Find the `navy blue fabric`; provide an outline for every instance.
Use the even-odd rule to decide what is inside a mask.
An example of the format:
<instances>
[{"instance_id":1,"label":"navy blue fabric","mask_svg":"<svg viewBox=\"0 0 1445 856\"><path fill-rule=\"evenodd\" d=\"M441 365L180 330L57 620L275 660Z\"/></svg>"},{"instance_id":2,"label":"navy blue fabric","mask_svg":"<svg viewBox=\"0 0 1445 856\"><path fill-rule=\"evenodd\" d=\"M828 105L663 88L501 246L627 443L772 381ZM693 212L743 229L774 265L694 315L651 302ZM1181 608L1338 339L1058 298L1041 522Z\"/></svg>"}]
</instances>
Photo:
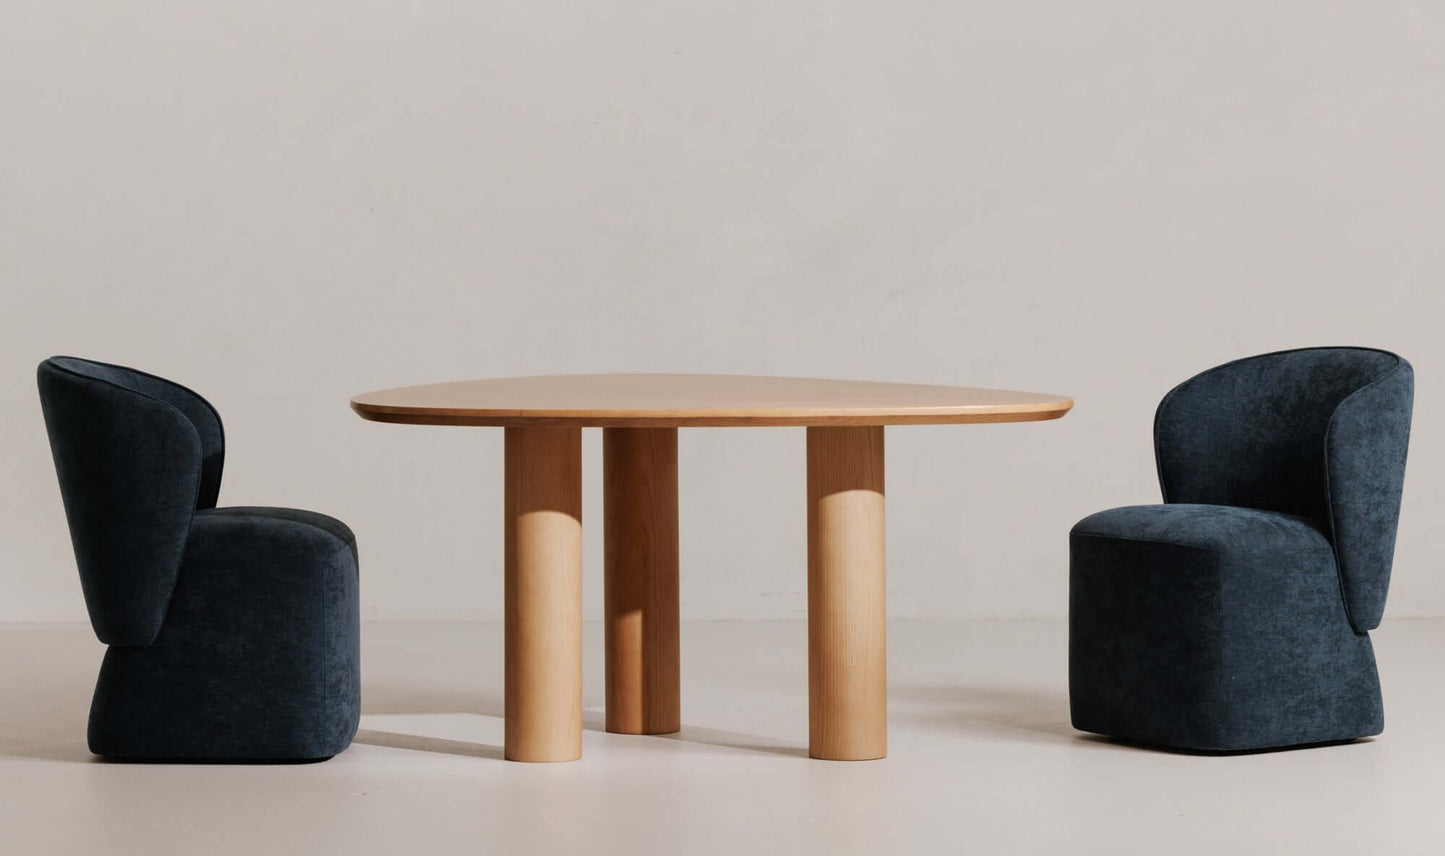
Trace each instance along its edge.
<instances>
[{"instance_id":1,"label":"navy blue fabric","mask_svg":"<svg viewBox=\"0 0 1445 856\"><path fill-rule=\"evenodd\" d=\"M1330 542L1317 523L1305 517L1247 508L1179 503L1175 504L1130 506L1103 511L1085 518L1076 525L1073 531L1099 537L1158 542L1215 551L1246 551L1282 548L1332 550Z\"/></svg>"},{"instance_id":2,"label":"navy blue fabric","mask_svg":"<svg viewBox=\"0 0 1445 856\"><path fill-rule=\"evenodd\" d=\"M355 537L344 524L323 515L291 509L235 507L197 513L167 620L155 643L142 648L111 647L103 663L90 715L89 745L96 754L125 758L248 759L311 759L331 756L347 748L359 724L359 604Z\"/></svg>"},{"instance_id":3,"label":"navy blue fabric","mask_svg":"<svg viewBox=\"0 0 1445 856\"><path fill-rule=\"evenodd\" d=\"M215 508L224 453L223 427L213 407L188 389L143 372L66 357L47 360L37 369L40 395L87 604L97 636L109 645L90 712L89 742L96 754L124 758L248 760L298 760L330 757L350 744L360 715L358 565L355 537L342 522L313 512L274 508Z\"/></svg>"},{"instance_id":4,"label":"navy blue fabric","mask_svg":"<svg viewBox=\"0 0 1445 856\"><path fill-rule=\"evenodd\" d=\"M145 395L172 405L190 421L201 443L200 478L196 502L196 508L213 508L217 503L224 458L224 434L222 422L215 408L199 394L177 383L131 368L58 355L44 362L42 366L76 376L103 382L113 387Z\"/></svg>"},{"instance_id":5,"label":"navy blue fabric","mask_svg":"<svg viewBox=\"0 0 1445 856\"><path fill-rule=\"evenodd\" d=\"M1320 523L1331 535L1340 563L1341 583L1355 630L1372 630L1382 618L1391 567L1403 480L1413 396L1413 371L1408 362L1389 352L1359 348L1319 348L1280 352L1238 360L1204 372L1176 387L1160 402L1155 421L1156 456L1164 501L1251 507L1305 516Z\"/></svg>"},{"instance_id":6,"label":"navy blue fabric","mask_svg":"<svg viewBox=\"0 0 1445 856\"><path fill-rule=\"evenodd\" d=\"M1207 751L1235 751L1345 740L1379 733L1384 722L1370 637L1351 630L1342 607L1332 546L1315 526L1303 518L1250 509L1180 504L1120 508L1086 517L1071 532L1070 643L1070 696L1074 728L1152 744Z\"/></svg>"},{"instance_id":7,"label":"navy blue fabric","mask_svg":"<svg viewBox=\"0 0 1445 856\"><path fill-rule=\"evenodd\" d=\"M138 390L76 370L78 360L46 360L38 369L39 393L86 602L95 634L106 644L144 646L155 640L170 599L201 487L204 446L192 421L172 403Z\"/></svg>"},{"instance_id":8,"label":"navy blue fabric","mask_svg":"<svg viewBox=\"0 0 1445 856\"><path fill-rule=\"evenodd\" d=\"M1402 359L1395 368L1349 396L1334 410L1326 436L1326 487L1329 500L1328 512L1346 604L1354 627L1361 632L1376 628L1383 618L1391 571L1402 495L1413 404L1413 369Z\"/></svg>"},{"instance_id":9,"label":"navy blue fabric","mask_svg":"<svg viewBox=\"0 0 1445 856\"><path fill-rule=\"evenodd\" d=\"M1325 348L1276 353L1242 360L1203 373L1173 390L1160 405L1155 424L1156 452L1165 504L1112 509L1083 519L1070 534L1070 688L1072 720L1077 729L1145 743L1204 751L1242 751L1351 739L1380 733L1384 717L1369 630L1379 624L1388 585L1408 438L1414 376L1408 363L1391 353L1358 348Z\"/></svg>"}]
</instances>

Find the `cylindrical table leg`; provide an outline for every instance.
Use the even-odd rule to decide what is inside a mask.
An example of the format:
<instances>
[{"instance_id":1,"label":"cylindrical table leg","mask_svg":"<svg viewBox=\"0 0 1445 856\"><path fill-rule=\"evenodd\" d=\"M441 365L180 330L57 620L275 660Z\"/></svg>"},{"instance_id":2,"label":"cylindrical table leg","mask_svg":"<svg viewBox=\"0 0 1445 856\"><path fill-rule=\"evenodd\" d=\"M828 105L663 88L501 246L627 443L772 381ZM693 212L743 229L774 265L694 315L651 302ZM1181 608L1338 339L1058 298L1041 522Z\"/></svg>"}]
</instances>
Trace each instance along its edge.
<instances>
[{"instance_id":1,"label":"cylindrical table leg","mask_svg":"<svg viewBox=\"0 0 1445 856\"><path fill-rule=\"evenodd\" d=\"M679 625L678 577L679 569L677 436L676 428L605 428L604 433L604 489L606 701L606 727L609 732L631 734L663 734L680 730Z\"/></svg>"},{"instance_id":2,"label":"cylindrical table leg","mask_svg":"<svg viewBox=\"0 0 1445 856\"><path fill-rule=\"evenodd\" d=\"M506 427L505 431L505 757L509 760L543 762L576 760L581 757L582 669L581 540L581 433L579 428L539 427Z\"/></svg>"},{"instance_id":3,"label":"cylindrical table leg","mask_svg":"<svg viewBox=\"0 0 1445 856\"><path fill-rule=\"evenodd\" d=\"M876 427L811 427L807 429L808 531L809 728L811 757L832 760L867 760L886 756L886 692L884 428Z\"/></svg>"}]
</instances>

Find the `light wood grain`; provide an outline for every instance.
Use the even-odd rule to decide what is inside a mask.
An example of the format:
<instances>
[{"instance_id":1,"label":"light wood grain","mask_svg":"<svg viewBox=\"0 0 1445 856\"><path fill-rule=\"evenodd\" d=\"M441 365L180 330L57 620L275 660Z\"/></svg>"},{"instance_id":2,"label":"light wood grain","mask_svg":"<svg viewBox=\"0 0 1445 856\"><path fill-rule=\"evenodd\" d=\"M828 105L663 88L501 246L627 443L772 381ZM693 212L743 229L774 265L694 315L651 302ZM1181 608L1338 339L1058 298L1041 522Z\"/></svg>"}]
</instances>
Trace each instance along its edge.
<instances>
[{"instance_id":1,"label":"light wood grain","mask_svg":"<svg viewBox=\"0 0 1445 856\"><path fill-rule=\"evenodd\" d=\"M679 729L677 427L734 426L807 426L810 755L818 759L857 760L885 757L887 747L883 431L884 425L1016 422L1057 419L1072 409L1073 399L1055 395L962 387L727 375L601 374L462 381L379 391L353 397L352 408L365 419L392 423L506 427L506 758L533 761L569 761L581 756L581 427L604 427L607 730L661 734Z\"/></svg>"},{"instance_id":2,"label":"light wood grain","mask_svg":"<svg viewBox=\"0 0 1445 856\"><path fill-rule=\"evenodd\" d=\"M575 428L530 427L505 430L505 758L518 761L550 762L575 760L581 757L582 671L582 628L581 431Z\"/></svg>"},{"instance_id":3,"label":"light wood grain","mask_svg":"<svg viewBox=\"0 0 1445 856\"><path fill-rule=\"evenodd\" d=\"M820 427L807 430L809 709L809 756L829 760L868 760L887 755L884 442L883 427Z\"/></svg>"},{"instance_id":4,"label":"light wood grain","mask_svg":"<svg viewBox=\"0 0 1445 856\"><path fill-rule=\"evenodd\" d=\"M889 425L1035 421L1058 418L1072 408L1072 399L1057 395L959 387L777 377L680 374L595 374L473 380L392 389L355 396L350 404L365 419L384 422L478 426L549 425L620 427Z\"/></svg>"},{"instance_id":5,"label":"light wood grain","mask_svg":"<svg viewBox=\"0 0 1445 856\"><path fill-rule=\"evenodd\" d=\"M609 732L632 734L663 734L680 730L679 623L678 579L679 565L677 434L676 428L608 428L604 430L604 539L606 703L606 727Z\"/></svg>"}]
</instances>

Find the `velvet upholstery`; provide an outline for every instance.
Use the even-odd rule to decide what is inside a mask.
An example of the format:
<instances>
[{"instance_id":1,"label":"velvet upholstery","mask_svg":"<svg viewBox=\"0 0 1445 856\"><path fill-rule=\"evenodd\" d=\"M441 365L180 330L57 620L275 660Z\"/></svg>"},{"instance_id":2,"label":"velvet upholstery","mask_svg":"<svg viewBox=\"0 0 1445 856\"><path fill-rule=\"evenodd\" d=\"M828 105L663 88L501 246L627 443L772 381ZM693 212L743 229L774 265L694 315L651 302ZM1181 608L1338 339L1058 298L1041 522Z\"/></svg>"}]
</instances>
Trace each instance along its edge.
<instances>
[{"instance_id":1,"label":"velvet upholstery","mask_svg":"<svg viewBox=\"0 0 1445 856\"><path fill-rule=\"evenodd\" d=\"M1205 372L1176 387L1160 402L1155 421L1156 456L1164 501L1252 507L1305 516L1323 523L1331 531L1352 626L1361 631L1375 628L1381 620L1392 561L1412 409L1413 373L1410 364L1392 353L1359 348L1318 348L1280 352L1231 362Z\"/></svg>"},{"instance_id":2,"label":"velvet upholstery","mask_svg":"<svg viewBox=\"0 0 1445 856\"><path fill-rule=\"evenodd\" d=\"M1264 355L1227 364L1189 379L1166 396L1155 415L1156 453L1164 505L1122 507L1085 517L1070 534L1070 699L1075 728L1150 744L1204 751L1238 751L1345 740L1381 733L1384 717L1369 630L1380 623L1389 578L1408 441L1413 379L1409 364L1393 354L1360 348L1319 348Z\"/></svg>"},{"instance_id":3,"label":"velvet upholstery","mask_svg":"<svg viewBox=\"0 0 1445 856\"><path fill-rule=\"evenodd\" d=\"M330 757L350 745L359 720L359 615L356 541L342 522L313 512L278 508L216 508L224 450L223 427L214 409L195 393L157 377L121 367L62 357L44 361L37 371L41 400L87 604L97 636L109 645L93 699L89 729L90 750L104 756L141 759L300 760Z\"/></svg>"},{"instance_id":4,"label":"velvet upholstery","mask_svg":"<svg viewBox=\"0 0 1445 856\"><path fill-rule=\"evenodd\" d=\"M193 514L201 502L206 444L187 411L211 410L193 393L142 373L70 358L55 358L42 363L37 371L40 396L87 606L96 635L108 645L148 645L157 635L173 588ZM219 421L215 421L213 458L217 482L222 458ZM194 402L181 410L176 401Z\"/></svg>"}]
</instances>

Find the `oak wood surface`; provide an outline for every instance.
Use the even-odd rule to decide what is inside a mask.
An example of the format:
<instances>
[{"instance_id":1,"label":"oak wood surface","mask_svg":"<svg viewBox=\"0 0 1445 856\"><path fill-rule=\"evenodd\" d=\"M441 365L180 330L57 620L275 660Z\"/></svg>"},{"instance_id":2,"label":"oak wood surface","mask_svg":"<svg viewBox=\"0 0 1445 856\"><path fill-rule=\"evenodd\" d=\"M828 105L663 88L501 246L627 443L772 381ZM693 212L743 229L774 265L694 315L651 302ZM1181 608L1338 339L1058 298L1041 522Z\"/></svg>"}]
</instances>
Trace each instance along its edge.
<instances>
[{"instance_id":1,"label":"oak wood surface","mask_svg":"<svg viewBox=\"0 0 1445 856\"><path fill-rule=\"evenodd\" d=\"M1062 417L1074 404L1067 396L965 387L739 375L660 374L594 374L472 380L389 389L355 396L350 402L354 410L367 420L395 423L486 426L549 425L620 427L890 425L1036 421Z\"/></svg>"},{"instance_id":2,"label":"oak wood surface","mask_svg":"<svg viewBox=\"0 0 1445 856\"><path fill-rule=\"evenodd\" d=\"M505 757L511 760L544 762L577 760L582 754L582 613L581 430L575 428L529 427L505 430L505 569L504 573L505 647Z\"/></svg>"},{"instance_id":3,"label":"oak wood surface","mask_svg":"<svg viewBox=\"0 0 1445 856\"><path fill-rule=\"evenodd\" d=\"M807 432L809 711L809 757L832 760L863 760L883 758L887 751L884 441L883 427L810 427Z\"/></svg>"},{"instance_id":4,"label":"oak wood surface","mask_svg":"<svg viewBox=\"0 0 1445 856\"><path fill-rule=\"evenodd\" d=\"M385 390L353 397L352 408L367 420L411 424L502 426L506 429L505 463L505 756L516 761L567 761L581 756L581 427L604 427L607 728L622 733L665 733L679 729L677 428L687 426L807 426L809 711L810 755L818 759L861 760L886 756L886 644L883 447L884 425L1036 421L1059 418L1073 407L1072 399L1057 395L959 387L727 375L608 374L474 380Z\"/></svg>"},{"instance_id":5,"label":"oak wood surface","mask_svg":"<svg viewBox=\"0 0 1445 856\"><path fill-rule=\"evenodd\" d=\"M604 598L606 689L606 727L609 732L632 734L664 734L680 730L679 563L677 432L675 428L605 428L603 435L604 477Z\"/></svg>"}]
</instances>

